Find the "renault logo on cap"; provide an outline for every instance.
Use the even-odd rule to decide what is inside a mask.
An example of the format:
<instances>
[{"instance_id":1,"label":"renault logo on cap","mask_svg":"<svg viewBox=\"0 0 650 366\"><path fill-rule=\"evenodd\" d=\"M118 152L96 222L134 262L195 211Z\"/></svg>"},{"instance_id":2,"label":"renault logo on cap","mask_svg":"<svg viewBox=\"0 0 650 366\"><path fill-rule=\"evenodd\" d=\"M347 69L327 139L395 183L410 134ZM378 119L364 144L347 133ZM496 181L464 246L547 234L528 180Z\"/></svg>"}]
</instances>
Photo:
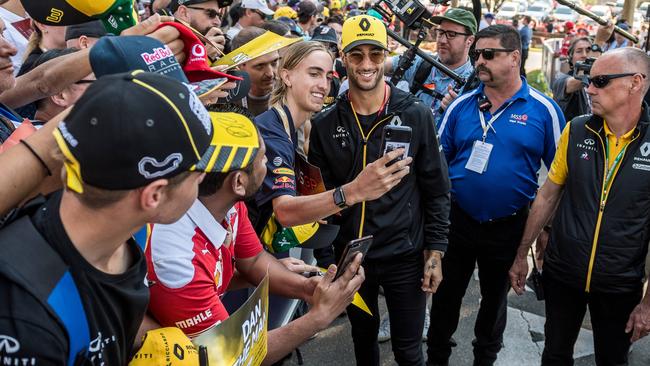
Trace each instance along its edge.
<instances>
[{"instance_id":1,"label":"renault logo on cap","mask_svg":"<svg viewBox=\"0 0 650 366\"><path fill-rule=\"evenodd\" d=\"M646 157L650 155L650 142L646 142L640 147L640 151L642 155L642 156Z\"/></svg>"},{"instance_id":2,"label":"renault logo on cap","mask_svg":"<svg viewBox=\"0 0 650 366\"><path fill-rule=\"evenodd\" d=\"M360 21L359 25L361 29L365 32L368 31L371 25L368 19L364 18Z\"/></svg>"}]
</instances>

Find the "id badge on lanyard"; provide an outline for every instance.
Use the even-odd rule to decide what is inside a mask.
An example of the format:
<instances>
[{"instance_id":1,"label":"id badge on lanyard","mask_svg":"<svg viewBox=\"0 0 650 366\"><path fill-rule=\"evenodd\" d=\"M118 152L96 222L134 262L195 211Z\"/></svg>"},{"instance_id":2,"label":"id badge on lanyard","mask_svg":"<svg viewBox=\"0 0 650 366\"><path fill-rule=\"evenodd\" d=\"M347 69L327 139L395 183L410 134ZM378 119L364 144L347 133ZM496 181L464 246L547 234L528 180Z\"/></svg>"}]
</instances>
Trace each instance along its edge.
<instances>
[{"instance_id":1,"label":"id badge on lanyard","mask_svg":"<svg viewBox=\"0 0 650 366\"><path fill-rule=\"evenodd\" d=\"M479 117L483 131L482 140L478 140L474 141L470 156L465 166L466 169L473 171L479 174L483 174L487 169L492 150L493 150L493 144L486 142L487 133L491 128L496 135L496 131L493 126L494 123L501 115L513 102L512 100L508 105L495 115L486 123L483 113L479 110Z\"/></svg>"}]
</instances>

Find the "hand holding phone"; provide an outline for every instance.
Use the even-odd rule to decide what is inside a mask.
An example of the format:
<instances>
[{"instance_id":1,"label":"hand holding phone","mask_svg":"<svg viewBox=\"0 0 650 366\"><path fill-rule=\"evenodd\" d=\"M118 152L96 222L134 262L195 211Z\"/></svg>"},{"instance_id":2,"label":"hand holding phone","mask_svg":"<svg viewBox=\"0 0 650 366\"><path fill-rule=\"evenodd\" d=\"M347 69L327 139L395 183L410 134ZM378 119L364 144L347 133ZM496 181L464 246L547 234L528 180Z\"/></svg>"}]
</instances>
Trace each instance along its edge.
<instances>
[{"instance_id":1,"label":"hand holding phone","mask_svg":"<svg viewBox=\"0 0 650 366\"><path fill-rule=\"evenodd\" d=\"M337 265L337 271L334 280L338 279L347 269L358 253L361 253L364 258L371 245L373 240L373 236L371 235L362 238L350 241L346 246L339 261Z\"/></svg>"},{"instance_id":2,"label":"hand holding phone","mask_svg":"<svg viewBox=\"0 0 650 366\"><path fill-rule=\"evenodd\" d=\"M382 137L382 142L380 150L383 156L390 152L401 148L404 149L404 154L396 159L390 161L386 166L389 166L407 157L409 153L410 144L411 140L412 130L409 126L386 125L383 130Z\"/></svg>"}]
</instances>

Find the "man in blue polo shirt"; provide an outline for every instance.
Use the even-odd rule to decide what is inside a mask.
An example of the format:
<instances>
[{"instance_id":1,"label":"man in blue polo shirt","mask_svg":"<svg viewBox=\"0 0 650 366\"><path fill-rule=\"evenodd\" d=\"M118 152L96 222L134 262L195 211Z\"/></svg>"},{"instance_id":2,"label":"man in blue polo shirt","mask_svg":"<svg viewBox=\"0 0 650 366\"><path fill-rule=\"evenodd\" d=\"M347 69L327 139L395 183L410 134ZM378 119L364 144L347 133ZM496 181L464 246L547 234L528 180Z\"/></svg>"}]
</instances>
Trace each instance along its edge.
<instances>
[{"instance_id":1,"label":"man in blue polo shirt","mask_svg":"<svg viewBox=\"0 0 650 366\"><path fill-rule=\"evenodd\" d=\"M448 108L442 119L438 133L448 162L452 189L451 223L448 250L443 260L443 282L432 300L431 321L428 337L428 364L433 365L446 365L451 353L450 338L457 327L462 299L477 262L482 298L475 327L474 354L474 365L493 365L502 344L506 321L508 282L508 271L523 232L529 206L537 190L537 174L541 160L550 167L565 120L556 103L528 85L519 74L521 58L521 43L518 31L506 25L494 25L477 32L473 57L481 83L478 88L457 98Z\"/></svg>"},{"instance_id":2,"label":"man in blue polo shirt","mask_svg":"<svg viewBox=\"0 0 650 366\"><path fill-rule=\"evenodd\" d=\"M451 8L442 16L432 16L432 21L440 26L435 29L437 44L437 52L435 59L462 77L466 78L474 71L468 56L469 49L474 40L474 35L477 30L477 24L473 14L466 10L458 8ZM404 87L410 91L432 109L438 125L443 114L437 112L440 106L442 98L448 93L448 88L456 86L452 79L419 57L416 57L412 65L404 74L403 80L409 85ZM385 65L386 73L393 73L397 68L400 56L395 56L387 61ZM417 81L426 70L425 78ZM402 89L402 81L397 85Z\"/></svg>"}]
</instances>

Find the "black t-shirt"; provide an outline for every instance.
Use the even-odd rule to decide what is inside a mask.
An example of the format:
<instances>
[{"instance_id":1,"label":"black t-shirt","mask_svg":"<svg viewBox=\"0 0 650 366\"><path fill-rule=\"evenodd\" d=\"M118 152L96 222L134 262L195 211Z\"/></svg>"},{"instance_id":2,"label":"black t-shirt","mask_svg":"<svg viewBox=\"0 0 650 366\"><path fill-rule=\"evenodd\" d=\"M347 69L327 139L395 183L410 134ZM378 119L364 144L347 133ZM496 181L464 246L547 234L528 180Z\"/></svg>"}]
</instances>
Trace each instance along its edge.
<instances>
[{"instance_id":1,"label":"black t-shirt","mask_svg":"<svg viewBox=\"0 0 650 366\"><path fill-rule=\"evenodd\" d=\"M65 231L59 215L61 192L55 194L32 216L32 220L37 229L59 254L68 265L80 294L88 322L91 344L82 365L126 365L130 358L133 344L148 303L149 294L144 282L146 274L146 265L143 255L135 241L129 240L128 244L133 262L123 274L115 275L107 274L98 270L85 260L73 245ZM68 339L64 330L39 302L19 286L0 277L0 335L13 338L19 345L18 349L4 347L0 347L0 361L9 360L10 364L61 365L67 362Z\"/></svg>"}]
</instances>

